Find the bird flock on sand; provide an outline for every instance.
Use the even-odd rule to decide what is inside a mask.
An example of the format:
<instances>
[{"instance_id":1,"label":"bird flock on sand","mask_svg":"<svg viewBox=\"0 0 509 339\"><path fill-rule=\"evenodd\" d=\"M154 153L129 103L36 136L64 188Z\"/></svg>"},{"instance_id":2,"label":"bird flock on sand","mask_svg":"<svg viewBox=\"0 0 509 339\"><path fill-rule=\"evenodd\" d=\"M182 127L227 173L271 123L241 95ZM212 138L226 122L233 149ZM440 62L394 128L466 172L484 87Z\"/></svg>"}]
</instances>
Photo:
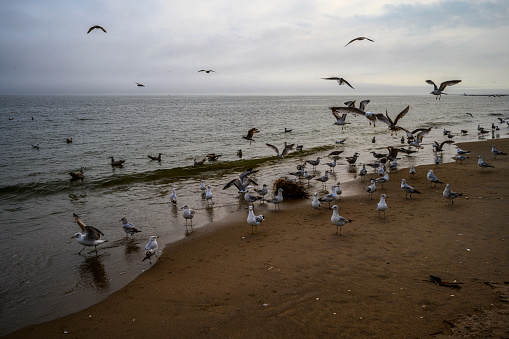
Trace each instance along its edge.
<instances>
[{"instance_id":1,"label":"bird flock on sand","mask_svg":"<svg viewBox=\"0 0 509 339\"><path fill-rule=\"evenodd\" d=\"M348 114L365 117L370 125L376 126L377 121L386 125L391 133L403 131L405 135L401 139L403 144L406 137L409 148L388 146L387 153L371 152L375 162L362 164L359 175L363 181L369 172L366 166L370 166L377 176L370 179L370 185L364 187L371 201L374 193L390 180L389 171L397 168L398 154L409 155L423 148L421 144L432 128L419 128L412 130L401 126L400 122L409 112L410 106L405 107L393 120L388 113L374 113L366 110L370 100L362 100L357 108L354 101L346 101L344 106L329 107L334 117L334 124L342 128L351 123L346 121ZM327 208L332 210L331 222L336 228L335 235L342 235L342 227L354 221L340 215L338 204L342 193L341 182L332 184L330 193L326 191L327 184L334 172L343 150L330 152L331 162L321 162L322 157L307 160L297 166L297 171L289 174L296 177L295 181L307 179L308 185L312 179L327 193L319 197L318 192L314 192L311 202L311 209L321 211L323 203L327 203ZM264 204L265 202L273 204L276 212L284 199L284 191L280 187L271 198L264 198L268 193L268 185L264 183L261 189L255 189L258 184L251 176L259 171L249 168L224 185L223 190L236 186L239 196L248 206L247 224L251 226L251 234L257 234L259 225L265 220L265 216L255 214L255 203ZM77 214L72 214L81 231L73 236L82 247L79 254L87 247L93 247L97 253L97 246L108 241L103 239L104 234L98 229L92 226L87 226ZM186 234L193 232L193 221L196 211L184 203L181 208L185 224ZM157 235L151 235L145 247L145 255L142 260L151 262L152 255L158 257ZM282 161L294 149L295 144L284 144L281 148L269 143L264 144L274 151L278 160ZM461 82L461 80L444 81L438 86L431 80L425 81L435 87L431 93L439 100L444 93L445 88ZM208 209L214 205L212 187L201 180L199 187ZM389 207L386 201L391 196L382 193L375 209L379 218L386 218ZM445 145L452 142L452 133L443 131L448 140L439 143L433 142L433 150L437 155L436 167L441 163L440 155ZM127 238L143 232L123 216L120 220ZM453 205L455 199L464 195L451 190L451 184L446 183L443 192L443 197L448 200L448 205ZM407 199L412 199L414 194L424 194L407 183L406 179L401 179L401 189ZM444 184L433 171L429 170L426 175L431 187ZM261 131L256 128L251 128L241 138L251 143L256 142L255 135ZM202 165L207 161L217 161L220 156L213 153L206 155L202 160L194 159L194 166ZM467 160L470 152L457 147L457 154L453 159L460 162ZM85 179L85 168L81 167L78 171L69 172L72 181ZM344 84L353 89L355 88L344 78L334 76L321 79L337 81L340 86ZM483 160L480 154L477 162L482 172L494 167ZM351 156L344 157L348 166L354 166L360 154L356 152ZM173 188L168 201L174 206L178 205L177 189ZM111 167L123 167L126 160L117 160L111 155ZM315 177L316 169L321 164L328 167L323 176ZM491 152L495 158L508 154L498 150L492 145ZM374 41L366 37L358 37L348 42L345 47L356 41ZM150 160L161 162L161 152L157 156L147 155ZM97 30L106 31L102 26L91 26L87 33ZM413 165L409 170L409 179L417 175ZM202 69L197 72L216 73L210 69ZM478 134L486 133L484 129L478 125ZM237 150L237 156L242 157L242 150ZM312 168L309 174L306 168L309 164ZM296 150L302 150L302 145L297 145ZM136 86L143 87L145 85L136 82ZM346 139L336 142L343 145ZM285 133L292 130L285 128ZM37 144L34 148L40 149Z\"/></svg>"}]
</instances>

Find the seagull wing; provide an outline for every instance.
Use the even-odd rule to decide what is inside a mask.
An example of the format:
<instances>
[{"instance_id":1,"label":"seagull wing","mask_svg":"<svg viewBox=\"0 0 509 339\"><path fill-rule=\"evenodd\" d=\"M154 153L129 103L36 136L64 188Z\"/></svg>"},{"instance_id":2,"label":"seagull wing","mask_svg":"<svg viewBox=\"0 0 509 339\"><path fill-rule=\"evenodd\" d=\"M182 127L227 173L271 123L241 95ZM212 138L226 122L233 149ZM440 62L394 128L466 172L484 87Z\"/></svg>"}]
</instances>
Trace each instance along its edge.
<instances>
[{"instance_id":1,"label":"seagull wing","mask_svg":"<svg viewBox=\"0 0 509 339\"><path fill-rule=\"evenodd\" d=\"M354 107L356 100L352 100L344 102L344 104L348 107Z\"/></svg>"},{"instance_id":2,"label":"seagull wing","mask_svg":"<svg viewBox=\"0 0 509 339\"><path fill-rule=\"evenodd\" d=\"M360 110L365 111L365 109L366 105L371 101L369 100L364 100L360 102L359 106Z\"/></svg>"},{"instance_id":3,"label":"seagull wing","mask_svg":"<svg viewBox=\"0 0 509 339\"><path fill-rule=\"evenodd\" d=\"M290 144L292 145L287 145L284 149L281 155L284 157L289 153L289 151L293 149L294 145L295 144Z\"/></svg>"},{"instance_id":4,"label":"seagull wing","mask_svg":"<svg viewBox=\"0 0 509 339\"><path fill-rule=\"evenodd\" d=\"M353 39L346 44L345 47L349 45L351 43L357 40L359 40L359 38L355 38Z\"/></svg>"},{"instance_id":5,"label":"seagull wing","mask_svg":"<svg viewBox=\"0 0 509 339\"><path fill-rule=\"evenodd\" d=\"M338 77L325 77L327 78L322 78L320 79L329 80L335 80L337 81L341 79Z\"/></svg>"},{"instance_id":6,"label":"seagull wing","mask_svg":"<svg viewBox=\"0 0 509 339\"><path fill-rule=\"evenodd\" d=\"M332 113L337 120L340 120L341 118L340 113L333 107L331 107Z\"/></svg>"},{"instance_id":7,"label":"seagull wing","mask_svg":"<svg viewBox=\"0 0 509 339\"><path fill-rule=\"evenodd\" d=\"M75 220L82 230L83 232L87 232L86 227L87 227L85 223L82 220L77 214L73 213L73 216Z\"/></svg>"},{"instance_id":8,"label":"seagull wing","mask_svg":"<svg viewBox=\"0 0 509 339\"><path fill-rule=\"evenodd\" d=\"M266 143L266 147L267 146L275 151L278 155L280 154L278 148L276 146Z\"/></svg>"},{"instance_id":9,"label":"seagull wing","mask_svg":"<svg viewBox=\"0 0 509 339\"><path fill-rule=\"evenodd\" d=\"M375 41L369 38L365 37L365 39L369 40L369 41L373 42Z\"/></svg>"},{"instance_id":10,"label":"seagull wing","mask_svg":"<svg viewBox=\"0 0 509 339\"><path fill-rule=\"evenodd\" d=\"M336 111L339 111L343 113L349 113L364 116L364 118L366 114L364 111L354 107L332 107L330 108Z\"/></svg>"},{"instance_id":11,"label":"seagull wing","mask_svg":"<svg viewBox=\"0 0 509 339\"><path fill-rule=\"evenodd\" d=\"M398 121L404 117L409 111L409 104L404 110L399 113L395 119L393 124L396 125Z\"/></svg>"},{"instance_id":12,"label":"seagull wing","mask_svg":"<svg viewBox=\"0 0 509 339\"><path fill-rule=\"evenodd\" d=\"M390 127L394 125L394 123L390 117L388 115L386 110L386 114L385 115L381 114L375 114L375 116L377 120L387 124Z\"/></svg>"},{"instance_id":13,"label":"seagull wing","mask_svg":"<svg viewBox=\"0 0 509 339\"><path fill-rule=\"evenodd\" d=\"M101 231L94 227L90 226L85 226L86 231L87 235L86 234L87 238L94 240L99 240L101 237L101 235L104 235Z\"/></svg>"},{"instance_id":14,"label":"seagull wing","mask_svg":"<svg viewBox=\"0 0 509 339\"><path fill-rule=\"evenodd\" d=\"M251 128L249 131L248 129L247 138L249 138L249 139L253 137L254 133L259 132L259 130L255 128Z\"/></svg>"},{"instance_id":15,"label":"seagull wing","mask_svg":"<svg viewBox=\"0 0 509 339\"><path fill-rule=\"evenodd\" d=\"M426 83L433 85L435 90L439 89L438 88L435 83L431 80L426 80Z\"/></svg>"},{"instance_id":16,"label":"seagull wing","mask_svg":"<svg viewBox=\"0 0 509 339\"><path fill-rule=\"evenodd\" d=\"M345 83L346 84L353 89L355 88L352 86L351 85L349 82L344 79L342 79L340 84Z\"/></svg>"},{"instance_id":17,"label":"seagull wing","mask_svg":"<svg viewBox=\"0 0 509 339\"><path fill-rule=\"evenodd\" d=\"M439 90L441 91L445 89L445 87L454 85L462 81L460 80L449 80L451 81L446 81L441 83Z\"/></svg>"},{"instance_id":18,"label":"seagull wing","mask_svg":"<svg viewBox=\"0 0 509 339\"><path fill-rule=\"evenodd\" d=\"M237 178L236 178L232 180L226 184L223 188L223 190L228 188L232 186L233 185L235 185L238 189L241 183L239 179Z\"/></svg>"}]
</instances>

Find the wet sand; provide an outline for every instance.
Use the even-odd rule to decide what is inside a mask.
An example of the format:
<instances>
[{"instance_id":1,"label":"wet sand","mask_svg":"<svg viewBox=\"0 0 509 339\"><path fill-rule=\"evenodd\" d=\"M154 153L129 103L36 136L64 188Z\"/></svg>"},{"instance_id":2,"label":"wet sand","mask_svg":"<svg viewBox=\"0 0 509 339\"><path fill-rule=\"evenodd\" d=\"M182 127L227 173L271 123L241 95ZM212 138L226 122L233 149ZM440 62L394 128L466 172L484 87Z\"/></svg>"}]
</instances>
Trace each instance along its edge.
<instances>
[{"instance_id":1,"label":"wet sand","mask_svg":"<svg viewBox=\"0 0 509 339\"><path fill-rule=\"evenodd\" d=\"M313 211L308 200L282 202L280 211L274 211L274 205L255 206L255 213L266 217L254 235L246 221L247 211L237 211L220 221L196 230L182 241L167 246L157 262L126 287L96 305L74 314L17 331L6 337L40 338L64 336L68 338L168 337L185 338L255 338L287 337L310 338L339 337L463 337L508 337L509 227L507 212L509 197L508 155L494 159L489 150L493 141L499 150L509 152L509 139L496 139L458 145L472 151L472 156L462 163L419 166L415 178L410 178L407 169L391 172L389 182L375 192L372 201L363 189L376 174L370 172L364 181L358 180L342 185L343 193L337 203L340 215L355 221L343 227L341 236L335 235L336 227L330 223L331 212L325 204L320 211ZM389 196L386 218L379 218L376 208L381 192ZM464 193L450 205L442 195L445 183L450 183L452 191ZM401 177L421 192L408 199L400 188ZM431 188L426 178L427 169L432 169L443 183ZM428 279L430 275L440 277L443 282L459 282L459 289L435 284ZM479 154L494 167L482 172L476 161Z\"/></svg>"}]
</instances>

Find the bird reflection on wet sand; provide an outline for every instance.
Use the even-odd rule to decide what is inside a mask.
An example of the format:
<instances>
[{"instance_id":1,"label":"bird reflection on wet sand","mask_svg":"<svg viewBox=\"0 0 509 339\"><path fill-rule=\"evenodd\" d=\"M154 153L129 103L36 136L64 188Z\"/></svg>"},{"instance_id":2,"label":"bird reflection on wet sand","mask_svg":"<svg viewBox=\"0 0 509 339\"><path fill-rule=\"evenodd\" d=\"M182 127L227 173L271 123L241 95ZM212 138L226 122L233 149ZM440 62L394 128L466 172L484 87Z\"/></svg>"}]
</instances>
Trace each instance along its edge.
<instances>
[{"instance_id":1,"label":"bird reflection on wet sand","mask_svg":"<svg viewBox=\"0 0 509 339\"><path fill-rule=\"evenodd\" d=\"M89 286L97 290L108 289L110 288L110 280L107 275L105 268L102 262L103 254L97 254L99 255L90 256L86 257L80 265L79 270L80 284L82 285Z\"/></svg>"}]
</instances>

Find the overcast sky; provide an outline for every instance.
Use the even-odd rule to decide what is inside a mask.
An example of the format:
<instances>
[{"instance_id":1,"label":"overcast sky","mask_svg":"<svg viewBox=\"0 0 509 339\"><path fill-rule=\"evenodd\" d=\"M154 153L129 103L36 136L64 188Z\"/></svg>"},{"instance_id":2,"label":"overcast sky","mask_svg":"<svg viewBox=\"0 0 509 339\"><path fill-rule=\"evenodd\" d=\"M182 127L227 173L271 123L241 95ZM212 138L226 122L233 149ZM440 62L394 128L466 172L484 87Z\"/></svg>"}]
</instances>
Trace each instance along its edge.
<instances>
[{"instance_id":1,"label":"overcast sky","mask_svg":"<svg viewBox=\"0 0 509 339\"><path fill-rule=\"evenodd\" d=\"M218 0L86 0L80 1L58 0L16 0L1 2L0 11L0 94L242 94L348 95L381 94L428 94L433 88L424 81L430 79L438 83L447 80L462 79L461 83L446 89L449 94L476 93L509 93L509 1L397 0L364 0L360 1L320 0L238 0L234 1ZM355 89L320 79L337 75L349 81ZM346 43L357 36L366 36L375 41L356 41L346 47ZM101 25L108 33L96 29L87 35L87 30L94 25ZM214 69L217 73L197 73L201 69ZM136 86L135 81L144 84L144 88Z\"/></svg>"}]
</instances>

